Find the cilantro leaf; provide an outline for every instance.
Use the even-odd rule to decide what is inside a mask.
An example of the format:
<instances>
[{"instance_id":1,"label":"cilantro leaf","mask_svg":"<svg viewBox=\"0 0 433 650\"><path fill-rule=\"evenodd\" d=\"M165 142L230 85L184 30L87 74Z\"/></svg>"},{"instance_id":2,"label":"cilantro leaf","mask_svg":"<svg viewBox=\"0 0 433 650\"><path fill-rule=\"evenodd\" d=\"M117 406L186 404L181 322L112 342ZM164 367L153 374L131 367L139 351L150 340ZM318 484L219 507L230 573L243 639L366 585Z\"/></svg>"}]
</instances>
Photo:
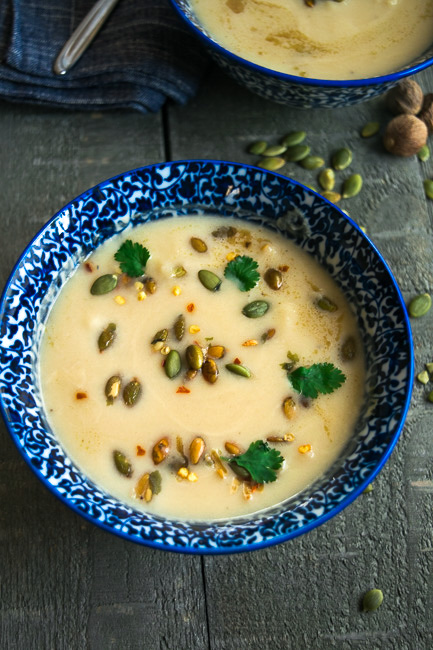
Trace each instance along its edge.
<instances>
[{"instance_id":1,"label":"cilantro leaf","mask_svg":"<svg viewBox=\"0 0 433 650\"><path fill-rule=\"evenodd\" d=\"M256 286L260 278L260 275L257 270L258 266L257 262L248 256L237 256L227 264L224 273L225 277L235 282L241 291L246 292Z\"/></svg>"},{"instance_id":2,"label":"cilantro leaf","mask_svg":"<svg viewBox=\"0 0 433 650\"><path fill-rule=\"evenodd\" d=\"M231 464L246 469L252 480L258 483L264 483L276 481L276 470L280 469L284 461L283 457L278 450L271 448L266 441L259 440L251 443L248 449L245 453L229 458L222 458Z\"/></svg>"},{"instance_id":3,"label":"cilantro leaf","mask_svg":"<svg viewBox=\"0 0 433 650\"><path fill-rule=\"evenodd\" d=\"M307 367L299 367L288 375L289 380L296 391L307 397L316 398L319 393L326 394L331 393L338 388L345 382L346 378L343 372L331 363L318 363Z\"/></svg>"},{"instance_id":4,"label":"cilantro leaf","mask_svg":"<svg viewBox=\"0 0 433 650\"><path fill-rule=\"evenodd\" d=\"M135 243L128 239L120 247L114 256L116 261L120 263L121 271L132 277L137 277L143 275L147 261L150 257L149 251L139 243Z\"/></svg>"}]
</instances>

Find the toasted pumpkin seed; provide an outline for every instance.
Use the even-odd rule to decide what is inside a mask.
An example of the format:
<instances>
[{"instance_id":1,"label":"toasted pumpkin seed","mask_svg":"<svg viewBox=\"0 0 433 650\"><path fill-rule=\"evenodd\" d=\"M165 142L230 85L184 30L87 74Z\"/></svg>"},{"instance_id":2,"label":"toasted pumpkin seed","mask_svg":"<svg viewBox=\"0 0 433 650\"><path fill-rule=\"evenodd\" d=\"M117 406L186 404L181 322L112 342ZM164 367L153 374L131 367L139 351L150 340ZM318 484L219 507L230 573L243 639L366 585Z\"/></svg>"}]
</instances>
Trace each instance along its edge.
<instances>
[{"instance_id":1,"label":"toasted pumpkin seed","mask_svg":"<svg viewBox=\"0 0 433 650\"><path fill-rule=\"evenodd\" d=\"M168 336L168 329L162 329L157 332L154 336L151 342L152 346L153 345L158 342L165 342Z\"/></svg>"},{"instance_id":2,"label":"toasted pumpkin seed","mask_svg":"<svg viewBox=\"0 0 433 650\"><path fill-rule=\"evenodd\" d=\"M106 397L106 401L107 405L113 405L114 401L118 396L120 392L121 384L121 377L117 375L114 375L107 380L104 391Z\"/></svg>"},{"instance_id":3,"label":"toasted pumpkin seed","mask_svg":"<svg viewBox=\"0 0 433 650\"><path fill-rule=\"evenodd\" d=\"M183 337L185 332L185 317L181 313L177 318L174 324L174 330L175 336L178 341L182 340Z\"/></svg>"},{"instance_id":4,"label":"toasted pumpkin seed","mask_svg":"<svg viewBox=\"0 0 433 650\"><path fill-rule=\"evenodd\" d=\"M98 338L98 347L100 352L105 350L112 345L116 336L116 323L110 323L101 333Z\"/></svg>"},{"instance_id":5,"label":"toasted pumpkin seed","mask_svg":"<svg viewBox=\"0 0 433 650\"><path fill-rule=\"evenodd\" d=\"M235 227L231 226L221 226L212 232L213 237L218 238L230 238L234 237L237 233L237 229Z\"/></svg>"},{"instance_id":6,"label":"toasted pumpkin seed","mask_svg":"<svg viewBox=\"0 0 433 650\"><path fill-rule=\"evenodd\" d=\"M292 146L288 148L284 155L285 160L289 162L300 162L310 154L311 148L310 146L301 144L297 144L299 145Z\"/></svg>"},{"instance_id":7,"label":"toasted pumpkin seed","mask_svg":"<svg viewBox=\"0 0 433 650\"><path fill-rule=\"evenodd\" d=\"M264 343L269 340L275 335L276 331L273 327L262 334L261 339L263 343Z\"/></svg>"},{"instance_id":8,"label":"toasted pumpkin seed","mask_svg":"<svg viewBox=\"0 0 433 650\"><path fill-rule=\"evenodd\" d=\"M423 184L426 196L431 200L433 200L433 180L429 179L425 179Z\"/></svg>"},{"instance_id":9,"label":"toasted pumpkin seed","mask_svg":"<svg viewBox=\"0 0 433 650\"><path fill-rule=\"evenodd\" d=\"M306 131L295 131L290 133L283 137L282 141L281 141L284 146L289 147L295 146L301 144L304 140L306 136Z\"/></svg>"},{"instance_id":10,"label":"toasted pumpkin seed","mask_svg":"<svg viewBox=\"0 0 433 650\"><path fill-rule=\"evenodd\" d=\"M212 345L208 347L207 352L207 356L212 358L215 359L219 359L224 357L226 351L224 346L220 345Z\"/></svg>"},{"instance_id":11,"label":"toasted pumpkin seed","mask_svg":"<svg viewBox=\"0 0 433 650\"><path fill-rule=\"evenodd\" d=\"M269 303L263 300L257 300L251 302L244 306L242 310L243 315L249 318L257 318L261 317L268 311L270 306Z\"/></svg>"},{"instance_id":12,"label":"toasted pumpkin seed","mask_svg":"<svg viewBox=\"0 0 433 650\"><path fill-rule=\"evenodd\" d=\"M264 275L264 278L269 287L274 290L278 290L281 288L283 280L282 279L282 274L279 270L272 268L268 268Z\"/></svg>"},{"instance_id":13,"label":"toasted pumpkin seed","mask_svg":"<svg viewBox=\"0 0 433 650\"><path fill-rule=\"evenodd\" d=\"M225 365L226 369L230 372L237 375L247 378L251 378L251 371L245 366L241 364L234 363L230 363Z\"/></svg>"},{"instance_id":14,"label":"toasted pumpkin seed","mask_svg":"<svg viewBox=\"0 0 433 650\"><path fill-rule=\"evenodd\" d=\"M124 403L128 406L133 406L137 401L140 395L141 391L141 385L138 380L134 379L129 382L124 388L123 393L123 397Z\"/></svg>"},{"instance_id":15,"label":"toasted pumpkin seed","mask_svg":"<svg viewBox=\"0 0 433 650\"><path fill-rule=\"evenodd\" d=\"M331 191L335 188L335 175L334 170L330 168L325 168L327 169L322 170L320 174L318 179L321 186L324 190Z\"/></svg>"},{"instance_id":16,"label":"toasted pumpkin seed","mask_svg":"<svg viewBox=\"0 0 433 650\"><path fill-rule=\"evenodd\" d=\"M224 446L227 452L233 455L239 455L241 452L241 450L237 444L227 441Z\"/></svg>"},{"instance_id":17,"label":"toasted pumpkin seed","mask_svg":"<svg viewBox=\"0 0 433 650\"><path fill-rule=\"evenodd\" d=\"M162 487L162 480L161 473L157 470L152 471L149 476L149 481L151 489L154 495L158 495L161 491Z\"/></svg>"},{"instance_id":18,"label":"toasted pumpkin seed","mask_svg":"<svg viewBox=\"0 0 433 650\"><path fill-rule=\"evenodd\" d=\"M341 348L341 354L344 361L351 361L355 358L356 354L356 342L354 337L350 335L346 339L343 344Z\"/></svg>"},{"instance_id":19,"label":"toasted pumpkin seed","mask_svg":"<svg viewBox=\"0 0 433 650\"><path fill-rule=\"evenodd\" d=\"M197 464L203 455L205 450L205 443L203 438L199 437L194 438L190 445L189 451L190 455L190 460L193 465Z\"/></svg>"},{"instance_id":20,"label":"toasted pumpkin seed","mask_svg":"<svg viewBox=\"0 0 433 650\"><path fill-rule=\"evenodd\" d=\"M116 288L118 283L118 276L115 274L105 274L96 279L92 285L90 291L91 295L103 295L110 292Z\"/></svg>"},{"instance_id":21,"label":"toasted pumpkin seed","mask_svg":"<svg viewBox=\"0 0 433 650\"><path fill-rule=\"evenodd\" d=\"M254 155L262 155L265 150L267 149L268 145L266 141L260 140L262 141L257 141L251 144L248 148L248 152Z\"/></svg>"},{"instance_id":22,"label":"toasted pumpkin seed","mask_svg":"<svg viewBox=\"0 0 433 650\"><path fill-rule=\"evenodd\" d=\"M215 383L218 377L219 373L217 365L213 359L207 359L204 363L202 367L202 374L205 380L211 384Z\"/></svg>"},{"instance_id":23,"label":"toasted pumpkin seed","mask_svg":"<svg viewBox=\"0 0 433 650\"><path fill-rule=\"evenodd\" d=\"M282 145L275 145L269 146L260 154L263 156L268 157L272 157L279 156L285 152L287 148L287 147L281 144Z\"/></svg>"},{"instance_id":24,"label":"toasted pumpkin seed","mask_svg":"<svg viewBox=\"0 0 433 650\"><path fill-rule=\"evenodd\" d=\"M360 192L362 188L363 182L362 176L359 174L353 174L344 181L343 185L342 194L342 198L351 198L355 196Z\"/></svg>"},{"instance_id":25,"label":"toasted pumpkin seed","mask_svg":"<svg viewBox=\"0 0 433 650\"><path fill-rule=\"evenodd\" d=\"M361 136L364 138L368 138L373 136L377 134L380 128L380 123L378 122L369 122L364 125L364 126L361 131Z\"/></svg>"},{"instance_id":26,"label":"toasted pumpkin seed","mask_svg":"<svg viewBox=\"0 0 433 650\"><path fill-rule=\"evenodd\" d=\"M216 468L222 472L223 474L227 474L227 469L225 465L224 465L222 461L219 453L216 449L212 449L211 452L211 459L213 462Z\"/></svg>"},{"instance_id":27,"label":"toasted pumpkin seed","mask_svg":"<svg viewBox=\"0 0 433 650\"><path fill-rule=\"evenodd\" d=\"M198 277L202 285L208 290L213 292L219 290L221 285L222 281L216 274L206 269L203 269L198 272Z\"/></svg>"},{"instance_id":28,"label":"toasted pumpkin seed","mask_svg":"<svg viewBox=\"0 0 433 650\"><path fill-rule=\"evenodd\" d=\"M322 296L322 297L318 299L316 303L319 308L324 311L333 312L337 311L338 307L330 298L326 296Z\"/></svg>"},{"instance_id":29,"label":"toasted pumpkin seed","mask_svg":"<svg viewBox=\"0 0 433 650\"><path fill-rule=\"evenodd\" d=\"M187 347L185 353L186 355L186 359L190 369L197 371L202 367L204 360L203 350L200 346L196 344L192 344Z\"/></svg>"},{"instance_id":30,"label":"toasted pumpkin seed","mask_svg":"<svg viewBox=\"0 0 433 650\"><path fill-rule=\"evenodd\" d=\"M429 145L423 145L417 153L417 155L418 159L422 162L426 162L430 157L430 150L428 146Z\"/></svg>"},{"instance_id":31,"label":"toasted pumpkin seed","mask_svg":"<svg viewBox=\"0 0 433 650\"><path fill-rule=\"evenodd\" d=\"M307 157L300 161L300 165L305 169L312 171L323 167L325 163L324 159L318 156L314 155L308 155Z\"/></svg>"},{"instance_id":32,"label":"toasted pumpkin seed","mask_svg":"<svg viewBox=\"0 0 433 650\"><path fill-rule=\"evenodd\" d=\"M114 450L113 453L113 458L116 469L123 475L128 478L132 475L133 471L132 466L125 454L118 450Z\"/></svg>"},{"instance_id":33,"label":"toasted pumpkin seed","mask_svg":"<svg viewBox=\"0 0 433 650\"><path fill-rule=\"evenodd\" d=\"M276 171L284 166L286 163L285 159L281 157L272 157L270 158L262 158L255 164L259 167L264 169L268 171Z\"/></svg>"},{"instance_id":34,"label":"toasted pumpkin seed","mask_svg":"<svg viewBox=\"0 0 433 650\"><path fill-rule=\"evenodd\" d=\"M155 465L157 465L164 461L168 455L170 450L169 442L167 438L163 438L157 442L154 446L152 450L152 458Z\"/></svg>"},{"instance_id":35,"label":"toasted pumpkin seed","mask_svg":"<svg viewBox=\"0 0 433 650\"><path fill-rule=\"evenodd\" d=\"M268 442L279 443L287 443L292 442L296 439L295 438L294 434L290 433L286 434L282 435L284 436L268 436L267 439Z\"/></svg>"},{"instance_id":36,"label":"toasted pumpkin seed","mask_svg":"<svg viewBox=\"0 0 433 650\"><path fill-rule=\"evenodd\" d=\"M283 410L285 415L288 419L292 419L294 417L296 410L296 404L293 398L291 397L287 397L283 402Z\"/></svg>"},{"instance_id":37,"label":"toasted pumpkin seed","mask_svg":"<svg viewBox=\"0 0 433 650\"><path fill-rule=\"evenodd\" d=\"M134 489L135 497L139 499L144 499L146 493L149 488L149 481L150 477L149 473L144 473L138 480Z\"/></svg>"},{"instance_id":38,"label":"toasted pumpkin seed","mask_svg":"<svg viewBox=\"0 0 433 650\"><path fill-rule=\"evenodd\" d=\"M340 171L345 169L351 164L353 157L351 150L346 147L343 147L335 152L332 157L332 165L334 169Z\"/></svg>"},{"instance_id":39,"label":"toasted pumpkin seed","mask_svg":"<svg viewBox=\"0 0 433 650\"><path fill-rule=\"evenodd\" d=\"M341 194L337 192L325 190L321 193L323 197L333 203L338 203L341 199Z\"/></svg>"},{"instance_id":40,"label":"toasted pumpkin seed","mask_svg":"<svg viewBox=\"0 0 433 650\"><path fill-rule=\"evenodd\" d=\"M165 373L168 378L172 379L176 377L179 373L181 369L181 360L180 355L178 351L172 349L168 354L165 361L164 368Z\"/></svg>"},{"instance_id":41,"label":"toasted pumpkin seed","mask_svg":"<svg viewBox=\"0 0 433 650\"><path fill-rule=\"evenodd\" d=\"M187 380L191 380L195 378L197 374L197 370L189 369L188 369L185 376Z\"/></svg>"},{"instance_id":42,"label":"toasted pumpkin seed","mask_svg":"<svg viewBox=\"0 0 433 650\"><path fill-rule=\"evenodd\" d=\"M421 294L413 298L409 304L408 310L411 317L417 318L425 315L430 309L432 304L432 300L430 294L424 293L426 294Z\"/></svg>"},{"instance_id":43,"label":"toasted pumpkin seed","mask_svg":"<svg viewBox=\"0 0 433 650\"><path fill-rule=\"evenodd\" d=\"M171 277L174 277L179 278L185 276L187 272L183 266L179 265L179 266L174 267L172 273L171 272Z\"/></svg>"},{"instance_id":44,"label":"toasted pumpkin seed","mask_svg":"<svg viewBox=\"0 0 433 650\"><path fill-rule=\"evenodd\" d=\"M155 280L152 278L147 278L145 282L145 288L146 292L150 294L154 294L156 292L157 286Z\"/></svg>"},{"instance_id":45,"label":"toasted pumpkin seed","mask_svg":"<svg viewBox=\"0 0 433 650\"><path fill-rule=\"evenodd\" d=\"M202 239L195 237L191 237L190 242L192 247L196 252L203 253L207 251L208 249L207 245Z\"/></svg>"},{"instance_id":46,"label":"toasted pumpkin seed","mask_svg":"<svg viewBox=\"0 0 433 650\"><path fill-rule=\"evenodd\" d=\"M374 611L378 609L381 605L383 601L383 592L379 589L372 589L363 595L363 611Z\"/></svg>"}]
</instances>

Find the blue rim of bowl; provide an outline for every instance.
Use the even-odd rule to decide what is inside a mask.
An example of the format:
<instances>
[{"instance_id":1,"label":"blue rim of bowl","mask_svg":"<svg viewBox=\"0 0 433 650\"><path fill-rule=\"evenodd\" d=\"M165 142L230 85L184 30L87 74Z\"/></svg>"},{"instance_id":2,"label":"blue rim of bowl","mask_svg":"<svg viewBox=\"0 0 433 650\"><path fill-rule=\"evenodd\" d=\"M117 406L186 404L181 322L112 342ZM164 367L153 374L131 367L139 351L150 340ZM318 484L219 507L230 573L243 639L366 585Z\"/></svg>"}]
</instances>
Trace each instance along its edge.
<instances>
[{"instance_id":1,"label":"blue rim of bowl","mask_svg":"<svg viewBox=\"0 0 433 650\"><path fill-rule=\"evenodd\" d=\"M239 553L262 549L286 542L308 532L325 523L351 504L377 476L388 460L401 434L410 404L413 389L414 375L414 351L413 340L409 318L403 297L392 271L380 252L370 239L353 220L334 204L316 192L290 177L251 165L222 160L206 159L187 159L147 165L116 175L88 189L67 203L44 224L26 246L13 267L0 297L0 316L4 311L8 289L18 267L42 232L77 201L98 189L101 189L126 175L144 170L149 170L164 166L175 166L181 164L199 164L232 165L239 168L252 169L266 175L275 176L303 188L306 192L317 196L323 201L329 204L365 238L386 269L401 306L407 333L407 339L409 367L406 396L400 419L394 431L392 439L372 472L351 492L332 509L301 528L262 541L236 546L213 547L209 548L173 546L129 535L104 523L85 512L58 491L32 463L24 448L18 442L11 429L11 423L5 411L3 401L0 394L0 411L10 436L25 462L48 490L76 514L105 531L126 540L155 549L190 555L221 555ZM217 521L215 525L224 526L225 521ZM189 525L189 521L183 522L179 519L178 523ZM232 525L236 526L236 520ZM205 521L202 525L207 526Z\"/></svg>"},{"instance_id":2,"label":"blue rim of bowl","mask_svg":"<svg viewBox=\"0 0 433 650\"><path fill-rule=\"evenodd\" d=\"M362 79L342 80L329 80L303 77L289 74L273 70L259 65L241 57L226 49L218 43L210 38L207 34L199 29L186 15L180 7L177 0L170 0L173 7L181 18L203 43L215 51L222 56L231 59L235 63L243 67L249 68L259 73L279 80L307 86L315 86L335 88L360 87L374 85L389 84L396 83L407 76L411 76L420 72L433 64L433 54L424 61L398 71L384 75Z\"/></svg>"}]
</instances>

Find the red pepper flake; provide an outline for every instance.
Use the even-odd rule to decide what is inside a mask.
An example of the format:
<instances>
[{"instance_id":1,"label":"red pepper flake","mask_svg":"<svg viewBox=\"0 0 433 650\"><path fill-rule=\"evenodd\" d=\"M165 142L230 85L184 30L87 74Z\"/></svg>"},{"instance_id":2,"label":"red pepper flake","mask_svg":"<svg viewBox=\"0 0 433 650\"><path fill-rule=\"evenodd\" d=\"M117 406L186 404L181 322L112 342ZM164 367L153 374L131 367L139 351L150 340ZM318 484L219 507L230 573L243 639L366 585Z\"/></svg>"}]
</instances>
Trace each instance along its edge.
<instances>
[{"instance_id":1,"label":"red pepper flake","mask_svg":"<svg viewBox=\"0 0 433 650\"><path fill-rule=\"evenodd\" d=\"M186 308L189 313L192 313L194 311L195 307L194 303L189 303Z\"/></svg>"},{"instance_id":2,"label":"red pepper flake","mask_svg":"<svg viewBox=\"0 0 433 650\"><path fill-rule=\"evenodd\" d=\"M237 357L236 357L233 362L234 363L239 365L240 363L241 365L241 360Z\"/></svg>"},{"instance_id":3,"label":"red pepper flake","mask_svg":"<svg viewBox=\"0 0 433 650\"><path fill-rule=\"evenodd\" d=\"M85 265L85 269L89 272L93 272L94 268L91 262L85 262L84 267Z\"/></svg>"},{"instance_id":4,"label":"red pepper flake","mask_svg":"<svg viewBox=\"0 0 433 650\"><path fill-rule=\"evenodd\" d=\"M281 272L287 272L289 270L289 266L287 265L282 265L278 267Z\"/></svg>"},{"instance_id":5,"label":"red pepper flake","mask_svg":"<svg viewBox=\"0 0 433 650\"><path fill-rule=\"evenodd\" d=\"M141 456L145 455L146 452L144 448L139 445L136 446L137 452L137 456Z\"/></svg>"},{"instance_id":6,"label":"red pepper flake","mask_svg":"<svg viewBox=\"0 0 433 650\"><path fill-rule=\"evenodd\" d=\"M177 393L182 393L186 394L192 392L188 388L182 385L180 386L179 386L176 392Z\"/></svg>"},{"instance_id":7,"label":"red pepper flake","mask_svg":"<svg viewBox=\"0 0 433 650\"><path fill-rule=\"evenodd\" d=\"M87 393L85 392L78 391L76 394L76 399L79 400L87 398Z\"/></svg>"}]
</instances>

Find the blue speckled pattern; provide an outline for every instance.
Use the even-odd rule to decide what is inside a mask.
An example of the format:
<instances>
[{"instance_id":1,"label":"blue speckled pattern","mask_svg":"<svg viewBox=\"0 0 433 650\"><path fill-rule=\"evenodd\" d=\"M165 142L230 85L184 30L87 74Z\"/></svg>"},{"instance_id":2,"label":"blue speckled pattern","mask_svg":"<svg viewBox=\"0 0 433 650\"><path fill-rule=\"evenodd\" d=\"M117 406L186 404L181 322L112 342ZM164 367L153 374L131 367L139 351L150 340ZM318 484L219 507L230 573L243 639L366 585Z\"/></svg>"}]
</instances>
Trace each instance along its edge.
<instances>
[{"instance_id":1,"label":"blue speckled pattern","mask_svg":"<svg viewBox=\"0 0 433 650\"><path fill-rule=\"evenodd\" d=\"M187 25L204 44L212 58L235 80L260 96L278 103L300 108L319 107L331 108L357 104L382 94L395 85L404 77L412 75L433 64L433 45L421 56L402 69L390 74L362 80L331 81L301 77L277 72L255 64L234 54L222 47L200 23L194 14L190 0L171 0L172 5Z\"/></svg>"},{"instance_id":2,"label":"blue speckled pattern","mask_svg":"<svg viewBox=\"0 0 433 650\"><path fill-rule=\"evenodd\" d=\"M241 164L210 161L185 161L160 164L133 170L101 184L72 201L45 226L26 249L14 269L3 294L0 307L1 331L0 345L1 365L0 383L2 412L12 437L24 457L41 480L68 505L93 522L128 539L159 548L186 552L219 553L249 550L287 540L322 523L351 502L375 476L385 462L398 438L408 408L413 378L412 342L407 316L399 290L379 253L354 223L323 198L286 177ZM141 223L160 218L173 218L197 212L233 216L260 224L293 240L325 266L346 294L357 316L365 347L368 372L366 401L350 443L340 458L322 479L292 500L245 520L241 518L209 525L168 521L143 514L121 503L90 482L66 456L46 422L41 399L37 364L40 339L50 306L70 274L98 245L117 233Z\"/></svg>"}]
</instances>

